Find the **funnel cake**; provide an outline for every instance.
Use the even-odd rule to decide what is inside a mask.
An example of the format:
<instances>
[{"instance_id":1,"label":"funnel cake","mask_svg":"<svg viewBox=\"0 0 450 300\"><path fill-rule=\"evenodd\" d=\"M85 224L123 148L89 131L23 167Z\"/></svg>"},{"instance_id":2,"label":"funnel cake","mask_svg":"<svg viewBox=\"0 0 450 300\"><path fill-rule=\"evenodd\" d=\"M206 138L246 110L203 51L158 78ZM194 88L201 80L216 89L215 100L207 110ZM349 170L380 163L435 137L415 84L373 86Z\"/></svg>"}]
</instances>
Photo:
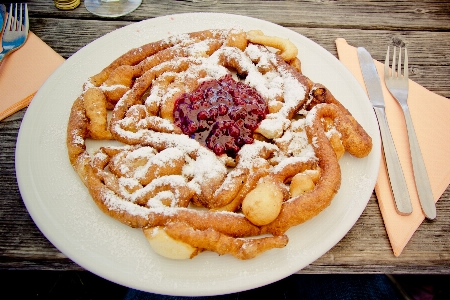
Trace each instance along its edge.
<instances>
[{"instance_id":1,"label":"funnel cake","mask_svg":"<svg viewBox=\"0 0 450 300\"><path fill-rule=\"evenodd\" d=\"M371 137L324 85L314 83L302 73L296 47L285 38L265 36L261 31L232 30L209 30L174 36L130 50L85 82L82 94L74 101L68 123L67 144L70 162L89 191L94 201L104 213L129 226L142 229L156 253L175 259L191 258L205 250L213 251L221 255L230 254L240 259L250 259L269 249L283 247L288 243L287 230L317 215L329 205L340 186L341 175L338 161L345 151L358 158L369 155L372 146ZM85 148L89 139L104 140L104 145L91 154ZM110 140L116 141L112 147Z\"/></svg>"}]
</instances>

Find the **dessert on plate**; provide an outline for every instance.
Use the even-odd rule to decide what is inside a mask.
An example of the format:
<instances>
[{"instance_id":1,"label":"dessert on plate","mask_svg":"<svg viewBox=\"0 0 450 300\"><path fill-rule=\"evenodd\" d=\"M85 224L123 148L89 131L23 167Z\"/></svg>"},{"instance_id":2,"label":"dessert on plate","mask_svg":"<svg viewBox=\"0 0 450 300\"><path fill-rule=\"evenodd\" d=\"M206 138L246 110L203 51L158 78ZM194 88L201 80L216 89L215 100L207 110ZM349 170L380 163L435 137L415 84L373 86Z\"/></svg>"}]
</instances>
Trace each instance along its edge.
<instances>
[{"instance_id":1,"label":"dessert on plate","mask_svg":"<svg viewBox=\"0 0 450 300\"><path fill-rule=\"evenodd\" d=\"M367 156L373 147L371 138L351 114L322 84L313 82L302 73L296 46L286 39L266 35L258 30L214 29L177 35L130 50L85 82L82 93L74 102L68 122L67 141L69 159L97 205L104 213L129 226L142 229L154 251L166 257L177 259L191 258L206 250L221 254L230 254L240 259L249 259L273 248L282 248L288 243L287 230L314 217L329 205L341 184L339 158L346 152L358 158ZM104 145L92 153L86 150L86 142L91 139L104 140Z\"/></svg>"}]
</instances>

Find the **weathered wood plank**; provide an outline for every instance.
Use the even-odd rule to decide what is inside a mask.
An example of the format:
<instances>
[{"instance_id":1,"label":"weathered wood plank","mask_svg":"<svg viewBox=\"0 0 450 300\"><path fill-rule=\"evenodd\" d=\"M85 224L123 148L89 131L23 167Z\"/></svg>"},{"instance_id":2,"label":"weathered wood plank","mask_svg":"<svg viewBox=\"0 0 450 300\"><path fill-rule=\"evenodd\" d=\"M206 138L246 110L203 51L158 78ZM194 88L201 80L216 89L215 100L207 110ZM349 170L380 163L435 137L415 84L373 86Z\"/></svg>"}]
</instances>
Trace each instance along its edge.
<instances>
[{"instance_id":1,"label":"weathered wood plank","mask_svg":"<svg viewBox=\"0 0 450 300\"><path fill-rule=\"evenodd\" d=\"M275 1L219 1L215 4L194 3L190 1L167 0L169 1L148 0L143 2L137 10L130 14L120 18L120 20L138 21L170 14L197 12L218 12L235 14L258 18L289 27L350 28L371 29L410 30L417 30L438 31L450 29L450 6L447 2L417 1L413 5L408 1ZM86 10L83 4L73 11L62 11L55 8L52 1L29 1L30 7L30 14L33 18L40 17L50 17L80 19L99 19Z\"/></svg>"},{"instance_id":2,"label":"weathered wood plank","mask_svg":"<svg viewBox=\"0 0 450 300\"><path fill-rule=\"evenodd\" d=\"M410 271L425 273L440 273L446 269L450 272L450 255L444 255L449 252L448 237L437 237L432 234L436 229L434 224L432 230L427 230L428 224L423 224L415 234L402 255L397 258L392 255L382 224L375 199L371 199L366 210L355 225L340 243L339 243L327 253L302 271L302 273L321 273L326 268L330 268L335 272L347 273L374 272L404 273ZM14 220L15 224L24 234L14 239L7 235L8 245L4 245L0 248L14 249L7 251L1 251L0 269L53 269L57 270L64 269L76 270L81 268L69 260L52 246L42 235L30 220L26 222L18 222ZM11 227L4 229L1 225L0 230L2 234L6 232L18 232L19 229ZM434 247L424 248L423 244L433 243ZM441 223L449 223L445 218L440 218ZM440 245L437 238L444 238ZM438 272L431 267L439 266ZM444 226L443 230L449 230Z\"/></svg>"},{"instance_id":3,"label":"weathered wood plank","mask_svg":"<svg viewBox=\"0 0 450 300\"><path fill-rule=\"evenodd\" d=\"M387 45L402 42L408 46L410 59L411 79L431 90L445 97L450 97L450 81L446 79L450 78L450 54L449 50L450 32L395 31L379 30L339 29L317 28L291 27L289 28L311 39L336 56L337 54L335 43L336 38L341 37L346 39L349 44L356 46L364 46L370 51L374 58L380 61L384 61ZM77 20L67 19L63 20L53 19L32 19L30 23L31 29L45 42L64 57L67 58L90 42L114 30L132 23L127 21L109 21L87 20L81 22ZM74 36L72 28L77 28L79 33Z\"/></svg>"},{"instance_id":4,"label":"weathered wood plank","mask_svg":"<svg viewBox=\"0 0 450 300\"><path fill-rule=\"evenodd\" d=\"M395 257L389 244L375 195L372 196L363 214L346 236L333 248L327 253L305 269L300 273L321 273L325 272L346 273L401 273L416 272L433 274L450 272L450 186L437 204L438 218L432 222L425 221L416 232L400 257ZM4 143L4 136L14 134L18 129L25 109L4 121L0 122L0 145L5 154L0 157L0 189L7 192L0 196L2 207L0 211L0 269L32 269L55 270L79 270L82 269L62 254L43 236L30 217L22 201L13 171L15 143L8 142ZM424 248L423 244L431 244L434 246Z\"/></svg>"},{"instance_id":5,"label":"weathered wood plank","mask_svg":"<svg viewBox=\"0 0 450 300\"><path fill-rule=\"evenodd\" d=\"M349 2L345 1L225 1L221 1L210 7L186 1L146 1L133 13L118 19L101 19L87 12L83 5L72 11L60 11L55 8L53 2L33 0L29 2L31 21L31 30L66 59L82 47L109 32L137 21L169 14L202 11L234 13L264 19L287 27L313 40L337 57L335 38L344 37L350 45L367 47L375 59L383 61L387 44L403 42L409 47L411 74L412 79L431 90L446 97L450 97L450 84L447 79L450 74L450 3L446 1L381 1L361 0ZM425 221L415 233L400 257L395 257L392 253L375 195L372 196L363 214L346 236L326 254L300 272L305 273L427 273L431 274L450 273L450 185L437 205L438 217L435 221ZM14 165L16 138L26 108L0 123L0 204L0 269L67 270L82 270L49 242L37 228L25 208L17 184Z\"/></svg>"}]
</instances>

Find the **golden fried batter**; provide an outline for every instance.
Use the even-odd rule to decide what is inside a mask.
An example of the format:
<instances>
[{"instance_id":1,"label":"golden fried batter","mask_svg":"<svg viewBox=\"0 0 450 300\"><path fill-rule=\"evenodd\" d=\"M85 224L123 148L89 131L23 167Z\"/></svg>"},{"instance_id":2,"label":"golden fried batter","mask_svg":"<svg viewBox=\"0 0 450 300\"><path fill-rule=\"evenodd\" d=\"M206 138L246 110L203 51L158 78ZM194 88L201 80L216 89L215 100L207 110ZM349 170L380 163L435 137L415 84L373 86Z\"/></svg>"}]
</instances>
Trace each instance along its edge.
<instances>
[{"instance_id":1,"label":"golden fried batter","mask_svg":"<svg viewBox=\"0 0 450 300\"><path fill-rule=\"evenodd\" d=\"M83 92L74 102L69 116L66 142L70 161L97 205L104 213L129 226L142 229L155 253L174 259L192 258L204 250L213 251L221 255L230 254L239 259L250 259L270 249L283 247L288 243L287 230L317 215L329 205L341 185L341 174L338 161L345 151L356 157L368 156L372 147L371 138L349 112L323 85L313 82L302 73L296 47L288 39L266 36L259 30L247 32L232 30L209 30L175 36L131 50L119 57L99 73L89 78L83 86ZM205 88L203 97L214 99L208 106L196 99L181 103L191 108L175 115L180 99L224 77L243 88L225 92ZM113 140L119 143L114 147L105 142L95 153L87 153L86 139ZM227 140L225 145L235 152L219 152L207 143L215 138ZM213 123L210 135L202 142L194 138L201 125ZM259 116L264 114L257 122L245 124L243 118ZM235 106L222 104L227 97L234 97ZM251 94L262 101L247 102ZM253 127L245 141L241 134ZM215 122L218 115L226 117Z\"/></svg>"}]
</instances>

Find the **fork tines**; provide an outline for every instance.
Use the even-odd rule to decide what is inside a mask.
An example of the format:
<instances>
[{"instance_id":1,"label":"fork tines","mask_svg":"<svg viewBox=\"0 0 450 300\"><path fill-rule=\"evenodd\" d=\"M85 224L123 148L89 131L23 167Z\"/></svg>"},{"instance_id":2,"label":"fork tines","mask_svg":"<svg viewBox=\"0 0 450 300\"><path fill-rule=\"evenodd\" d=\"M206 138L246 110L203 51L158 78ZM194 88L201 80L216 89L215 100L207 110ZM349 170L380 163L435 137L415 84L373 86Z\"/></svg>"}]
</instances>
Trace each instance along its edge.
<instances>
[{"instance_id":1,"label":"fork tines","mask_svg":"<svg viewBox=\"0 0 450 300\"><path fill-rule=\"evenodd\" d=\"M16 31L20 31L24 29L27 30L28 28L28 19L27 17L28 13L27 4L25 3L11 3L8 15L7 24L6 22L5 30Z\"/></svg>"},{"instance_id":2,"label":"fork tines","mask_svg":"<svg viewBox=\"0 0 450 300\"><path fill-rule=\"evenodd\" d=\"M389 63L390 47L388 46L385 62L385 75L388 76L395 77L399 78L403 76L404 78L408 79L408 62L407 49L405 46L404 51L404 57L405 55L403 74L402 74L401 70L402 64L402 49L400 46L399 48L398 63L397 70L396 67L396 61L397 57L396 53L397 47L394 47L393 57L392 64L392 74L390 74L389 67Z\"/></svg>"},{"instance_id":3,"label":"fork tines","mask_svg":"<svg viewBox=\"0 0 450 300\"><path fill-rule=\"evenodd\" d=\"M2 50L0 53L0 62L8 55L9 55L18 49L24 44L26 40L28 35L29 25L27 3L17 3L15 4L11 4L2 37Z\"/></svg>"}]
</instances>

